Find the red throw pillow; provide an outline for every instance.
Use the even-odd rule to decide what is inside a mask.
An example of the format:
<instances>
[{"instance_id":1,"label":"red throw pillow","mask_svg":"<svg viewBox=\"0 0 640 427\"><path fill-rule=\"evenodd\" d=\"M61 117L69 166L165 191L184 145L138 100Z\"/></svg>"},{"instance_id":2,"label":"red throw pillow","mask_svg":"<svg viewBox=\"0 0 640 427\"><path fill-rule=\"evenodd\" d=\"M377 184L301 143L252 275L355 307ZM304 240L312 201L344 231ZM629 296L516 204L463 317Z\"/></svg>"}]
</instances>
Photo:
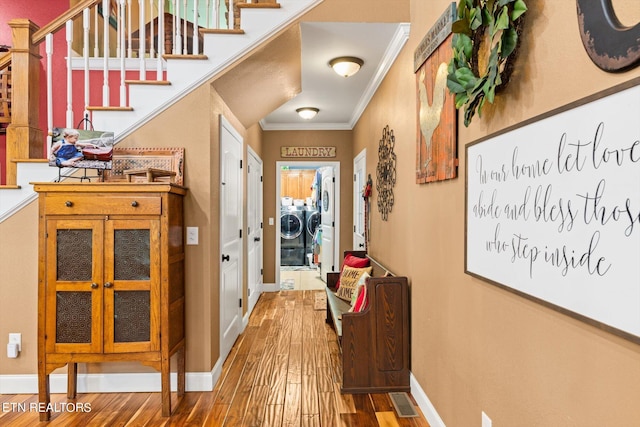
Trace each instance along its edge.
<instances>
[{"instance_id":1,"label":"red throw pillow","mask_svg":"<svg viewBox=\"0 0 640 427\"><path fill-rule=\"evenodd\" d=\"M368 258L362 258L354 256L355 255L348 254L344 259L342 267L340 273L342 276L342 271L346 265L347 266L357 268L362 268L370 266L370 262ZM337 290L340 285L340 278L339 276L335 289Z\"/></svg>"},{"instance_id":2,"label":"red throw pillow","mask_svg":"<svg viewBox=\"0 0 640 427\"><path fill-rule=\"evenodd\" d=\"M355 302L355 303L352 308L352 311L357 313L363 311L368 307L369 303L367 296L367 292L366 287L365 285L360 291Z\"/></svg>"}]
</instances>

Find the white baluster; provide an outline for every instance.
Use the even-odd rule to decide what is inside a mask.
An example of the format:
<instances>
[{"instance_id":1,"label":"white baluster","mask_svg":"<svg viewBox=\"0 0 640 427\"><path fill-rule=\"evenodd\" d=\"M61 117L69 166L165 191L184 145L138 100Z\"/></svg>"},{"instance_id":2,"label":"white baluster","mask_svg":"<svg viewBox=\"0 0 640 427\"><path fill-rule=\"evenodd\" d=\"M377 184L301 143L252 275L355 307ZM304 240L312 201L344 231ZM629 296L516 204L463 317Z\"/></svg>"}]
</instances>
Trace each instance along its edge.
<instances>
[{"instance_id":1,"label":"white baluster","mask_svg":"<svg viewBox=\"0 0 640 427\"><path fill-rule=\"evenodd\" d=\"M73 27L73 20L66 21L66 31L67 53L66 64L67 62L67 97L66 120L66 127L73 128L73 117L72 80L72 66L71 62L72 56Z\"/></svg>"},{"instance_id":2,"label":"white baluster","mask_svg":"<svg viewBox=\"0 0 640 427\"><path fill-rule=\"evenodd\" d=\"M120 106L124 108L127 104L126 94L125 75L125 53L123 48L120 55ZM124 22L126 12L125 7L124 0L120 0L121 6L119 9L119 17L117 21ZM124 28L119 34L122 47L125 45L125 33Z\"/></svg>"},{"instance_id":3,"label":"white baluster","mask_svg":"<svg viewBox=\"0 0 640 427\"><path fill-rule=\"evenodd\" d=\"M123 26L121 20L122 0L118 0L116 4L116 26L117 24L116 33L116 57L119 58L124 47L121 42L121 38L120 35L123 30L124 32ZM109 20L110 14L110 10L105 16L105 25L109 26L110 24Z\"/></svg>"},{"instance_id":4,"label":"white baluster","mask_svg":"<svg viewBox=\"0 0 640 427\"><path fill-rule=\"evenodd\" d=\"M196 55L199 54L199 19L198 0L194 0L193 5L194 3L194 9L193 32L193 49L192 53Z\"/></svg>"},{"instance_id":5,"label":"white baluster","mask_svg":"<svg viewBox=\"0 0 640 427\"><path fill-rule=\"evenodd\" d=\"M52 64L53 46L53 33L48 33L45 38L45 48L47 64L47 70L46 74L47 84L47 127L48 131L47 144L47 158L51 157L51 136L53 129L53 78L52 74L53 70Z\"/></svg>"},{"instance_id":6,"label":"white baluster","mask_svg":"<svg viewBox=\"0 0 640 427\"><path fill-rule=\"evenodd\" d=\"M127 20L128 42L128 52L127 56L128 58L132 58L133 57L132 48L132 15L131 10L132 12L132 8L131 4L132 0L127 0L127 5L128 5L126 13ZM123 8L124 6L124 0L123 2ZM123 17L123 21L124 23L124 19Z\"/></svg>"},{"instance_id":7,"label":"white baluster","mask_svg":"<svg viewBox=\"0 0 640 427\"><path fill-rule=\"evenodd\" d=\"M227 24L227 28L230 29L236 28L235 27L234 8L233 1L234 0L229 0L228 20Z\"/></svg>"},{"instance_id":8,"label":"white baluster","mask_svg":"<svg viewBox=\"0 0 640 427\"><path fill-rule=\"evenodd\" d=\"M210 5L211 0L206 0L206 4L205 8L206 12L206 23L205 21L206 28L211 28L210 23L211 13Z\"/></svg>"},{"instance_id":9,"label":"white baluster","mask_svg":"<svg viewBox=\"0 0 640 427\"><path fill-rule=\"evenodd\" d=\"M109 49L109 23L108 18L109 4L109 0L102 0L103 20L103 106L105 107L109 106L110 100L109 80L109 76L108 61L110 52Z\"/></svg>"},{"instance_id":10,"label":"white baluster","mask_svg":"<svg viewBox=\"0 0 640 427\"><path fill-rule=\"evenodd\" d=\"M220 12L220 0L214 0L214 4L213 15L214 23L213 28L218 29L220 28L220 18L219 20Z\"/></svg>"},{"instance_id":11,"label":"white baluster","mask_svg":"<svg viewBox=\"0 0 640 427\"><path fill-rule=\"evenodd\" d=\"M187 8L187 0L183 0L183 10L184 14L183 23L183 54L185 55L189 54L188 49L188 38L187 23L188 19Z\"/></svg>"},{"instance_id":12,"label":"white baluster","mask_svg":"<svg viewBox=\"0 0 640 427\"><path fill-rule=\"evenodd\" d=\"M158 43L158 51L156 68L157 80L159 81L164 80L162 62L163 61L162 56L164 53L164 35L165 31L164 26L164 0L158 0L158 33L157 37Z\"/></svg>"},{"instance_id":13,"label":"white baluster","mask_svg":"<svg viewBox=\"0 0 640 427\"><path fill-rule=\"evenodd\" d=\"M174 0L174 20L175 38L175 42L173 48L173 52L176 54L180 54L182 51L182 41L180 21L180 6L179 2Z\"/></svg>"},{"instance_id":14,"label":"white baluster","mask_svg":"<svg viewBox=\"0 0 640 427\"><path fill-rule=\"evenodd\" d=\"M139 61L140 65L139 76L139 80L146 81L146 64L145 60L146 54L146 39L145 16L145 0L139 0L139 53Z\"/></svg>"},{"instance_id":15,"label":"white baluster","mask_svg":"<svg viewBox=\"0 0 640 427\"><path fill-rule=\"evenodd\" d=\"M93 57L97 58L100 56L99 49L99 32L98 17L97 6L95 6L93 10L94 12L94 53Z\"/></svg>"},{"instance_id":16,"label":"white baluster","mask_svg":"<svg viewBox=\"0 0 640 427\"><path fill-rule=\"evenodd\" d=\"M83 118L88 117L88 112L87 108L89 104L90 100L90 81L89 62L90 38L89 40L90 32L90 11L88 8L83 10L83 24L84 34L83 45L84 67L84 105Z\"/></svg>"},{"instance_id":17,"label":"white baluster","mask_svg":"<svg viewBox=\"0 0 640 427\"><path fill-rule=\"evenodd\" d=\"M153 42L154 38L154 26L153 5L153 1L155 0L149 0L149 13L150 31L149 38L150 42L149 51L149 58L154 58L155 56L155 47ZM159 15L158 18L159 20Z\"/></svg>"}]
</instances>

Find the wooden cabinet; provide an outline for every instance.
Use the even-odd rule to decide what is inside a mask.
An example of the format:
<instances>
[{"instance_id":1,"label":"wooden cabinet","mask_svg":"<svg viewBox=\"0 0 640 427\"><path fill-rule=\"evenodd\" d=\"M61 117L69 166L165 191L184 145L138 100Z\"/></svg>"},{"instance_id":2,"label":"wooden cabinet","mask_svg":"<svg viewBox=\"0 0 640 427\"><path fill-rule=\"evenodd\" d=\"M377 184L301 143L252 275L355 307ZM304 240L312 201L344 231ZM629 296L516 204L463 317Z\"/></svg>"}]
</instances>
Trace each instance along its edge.
<instances>
[{"instance_id":1,"label":"wooden cabinet","mask_svg":"<svg viewBox=\"0 0 640 427\"><path fill-rule=\"evenodd\" d=\"M312 192L311 188L315 175L315 170L288 170L286 171L282 171L281 176L281 193L282 197L286 196L295 199L305 199L311 196Z\"/></svg>"},{"instance_id":2,"label":"wooden cabinet","mask_svg":"<svg viewBox=\"0 0 640 427\"><path fill-rule=\"evenodd\" d=\"M177 353L178 395L183 395L185 384L183 196L187 193L183 187L165 183L134 184L118 183L35 183L34 188L39 194L39 318L38 325L39 401L49 403L49 374L58 367L68 366L68 398L76 398L77 363L137 361L157 369L161 374L163 417L171 414L170 385L170 357ZM41 413L41 420L48 420L50 413Z\"/></svg>"}]
</instances>

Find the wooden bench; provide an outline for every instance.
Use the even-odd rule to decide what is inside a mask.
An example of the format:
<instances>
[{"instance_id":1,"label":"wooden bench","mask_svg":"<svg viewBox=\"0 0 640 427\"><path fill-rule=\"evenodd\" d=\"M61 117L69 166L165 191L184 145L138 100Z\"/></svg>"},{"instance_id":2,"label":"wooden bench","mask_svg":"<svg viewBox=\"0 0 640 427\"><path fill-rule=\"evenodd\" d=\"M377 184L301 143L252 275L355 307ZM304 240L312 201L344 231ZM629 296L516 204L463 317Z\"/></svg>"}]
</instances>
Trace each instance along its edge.
<instances>
[{"instance_id":1,"label":"wooden bench","mask_svg":"<svg viewBox=\"0 0 640 427\"><path fill-rule=\"evenodd\" d=\"M335 286L339 277L339 273L328 273L327 278L327 323L333 325L341 345L343 374L341 392L346 393L376 393L410 391L410 342L408 281L406 277L395 276L386 268L362 251L345 251L344 256L351 254L358 257L368 257L373 268L372 276L367 283L367 297L369 304L365 310L359 313L349 313L350 304L336 296Z\"/></svg>"}]
</instances>

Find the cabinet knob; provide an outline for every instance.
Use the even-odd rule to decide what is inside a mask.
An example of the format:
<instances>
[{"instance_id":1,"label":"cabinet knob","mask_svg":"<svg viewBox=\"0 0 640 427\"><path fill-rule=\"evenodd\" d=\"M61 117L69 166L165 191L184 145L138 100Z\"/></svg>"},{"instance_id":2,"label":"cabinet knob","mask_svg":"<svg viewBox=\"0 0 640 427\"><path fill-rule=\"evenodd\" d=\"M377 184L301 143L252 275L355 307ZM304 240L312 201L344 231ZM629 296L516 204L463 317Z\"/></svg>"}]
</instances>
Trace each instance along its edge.
<instances>
[{"instance_id":1,"label":"cabinet knob","mask_svg":"<svg viewBox=\"0 0 640 427\"><path fill-rule=\"evenodd\" d=\"M106 282L104 285L105 288L109 288L113 287L113 284L110 282Z\"/></svg>"},{"instance_id":2,"label":"cabinet knob","mask_svg":"<svg viewBox=\"0 0 640 427\"><path fill-rule=\"evenodd\" d=\"M223 253L222 258L222 262L227 261L229 261L230 260L230 256L228 255L224 255Z\"/></svg>"},{"instance_id":3,"label":"cabinet knob","mask_svg":"<svg viewBox=\"0 0 640 427\"><path fill-rule=\"evenodd\" d=\"M100 286L96 283L92 283L91 286L92 289L96 289Z\"/></svg>"},{"instance_id":4,"label":"cabinet knob","mask_svg":"<svg viewBox=\"0 0 640 427\"><path fill-rule=\"evenodd\" d=\"M131 204L132 207L137 207L139 205L137 201L133 201Z\"/></svg>"},{"instance_id":5,"label":"cabinet knob","mask_svg":"<svg viewBox=\"0 0 640 427\"><path fill-rule=\"evenodd\" d=\"M65 204L66 207L71 207L73 206L73 202L69 201L66 201Z\"/></svg>"}]
</instances>

